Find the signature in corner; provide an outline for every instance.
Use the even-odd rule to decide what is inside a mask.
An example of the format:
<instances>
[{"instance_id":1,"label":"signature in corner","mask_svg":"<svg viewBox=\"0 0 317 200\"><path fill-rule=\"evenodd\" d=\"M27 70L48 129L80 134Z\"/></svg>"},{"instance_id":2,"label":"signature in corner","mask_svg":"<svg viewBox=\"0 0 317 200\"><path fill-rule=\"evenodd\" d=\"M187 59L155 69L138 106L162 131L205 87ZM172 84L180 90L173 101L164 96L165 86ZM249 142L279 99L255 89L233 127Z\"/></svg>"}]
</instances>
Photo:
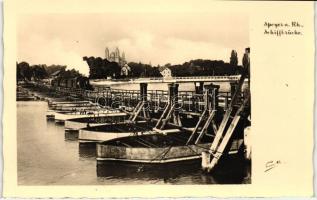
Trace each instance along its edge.
<instances>
[{"instance_id":1,"label":"signature in corner","mask_svg":"<svg viewBox=\"0 0 317 200\"><path fill-rule=\"evenodd\" d=\"M271 161L266 162L265 167L266 168L264 172L267 172L274 168L280 164L281 164L281 161L280 160L274 161L271 160Z\"/></svg>"}]
</instances>

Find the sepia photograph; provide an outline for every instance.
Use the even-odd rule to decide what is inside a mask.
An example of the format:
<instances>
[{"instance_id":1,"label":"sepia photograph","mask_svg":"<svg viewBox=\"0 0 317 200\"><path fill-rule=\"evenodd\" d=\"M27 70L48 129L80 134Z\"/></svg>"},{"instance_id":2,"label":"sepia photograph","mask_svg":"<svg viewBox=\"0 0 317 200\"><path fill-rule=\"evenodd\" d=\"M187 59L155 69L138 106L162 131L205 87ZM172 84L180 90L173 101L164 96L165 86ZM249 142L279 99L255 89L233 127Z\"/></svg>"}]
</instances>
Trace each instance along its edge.
<instances>
[{"instance_id":1,"label":"sepia photograph","mask_svg":"<svg viewBox=\"0 0 317 200\"><path fill-rule=\"evenodd\" d=\"M16 102L17 114L17 185L91 185L186 184L248 184L252 182L251 157L251 113L249 16L227 12L217 13L106 13L95 13L79 14L20 14L17 18Z\"/></svg>"},{"instance_id":2,"label":"sepia photograph","mask_svg":"<svg viewBox=\"0 0 317 200\"><path fill-rule=\"evenodd\" d=\"M162 1L156 4L147 0L122 1L100 0L65 0L61 1L41 0L11 0L4 2L3 37L3 85L2 142L3 158L2 193L4 198L230 198L312 197L314 193L314 145L317 141L314 136L315 76L315 2L287 1L283 2L221 1L200 0Z\"/></svg>"}]
</instances>

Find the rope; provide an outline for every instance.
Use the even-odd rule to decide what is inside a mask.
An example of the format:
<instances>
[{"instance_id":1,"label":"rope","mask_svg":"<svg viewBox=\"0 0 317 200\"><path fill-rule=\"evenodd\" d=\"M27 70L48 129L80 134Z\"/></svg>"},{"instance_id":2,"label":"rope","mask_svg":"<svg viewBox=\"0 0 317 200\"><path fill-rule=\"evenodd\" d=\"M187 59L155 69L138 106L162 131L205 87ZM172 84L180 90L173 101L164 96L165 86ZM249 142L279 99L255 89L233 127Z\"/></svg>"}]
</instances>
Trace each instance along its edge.
<instances>
[{"instance_id":1,"label":"rope","mask_svg":"<svg viewBox=\"0 0 317 200\"><path fill-rule=\"evenodd\" d=\"M159 161L163 160L172 147L172 145L171 145L167 148L169 149L167 149L157 156L155 158L151 159L149 163L151 163L155 160L159 160ZM144 170L142 169L146 166L144 164L138 168L138 171ZM159 158L160 157L160 159L156 159Z\"/></svg>"}]
</instances>

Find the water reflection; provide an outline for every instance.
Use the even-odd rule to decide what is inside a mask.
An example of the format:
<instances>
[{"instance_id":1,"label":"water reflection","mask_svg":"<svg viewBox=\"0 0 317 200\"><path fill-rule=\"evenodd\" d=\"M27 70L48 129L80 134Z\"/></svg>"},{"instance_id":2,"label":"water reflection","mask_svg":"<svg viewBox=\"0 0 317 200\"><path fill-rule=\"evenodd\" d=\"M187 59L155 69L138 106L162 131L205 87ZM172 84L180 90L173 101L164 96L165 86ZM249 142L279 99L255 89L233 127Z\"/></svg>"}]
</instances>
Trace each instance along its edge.
<instances>
[{"instance_id":1,"label":"water reflection","mask_svg":"<svg viewBox=\"0 0 317 200\"><path fill-rule=\"evenodd\" d=\"M91 158L95 159L96 157L96 144L94 143L79 143L79 157L82 159Z\"/></svg>"},{"instance_id":2,"label":"water reflection","mask_svg":"<svg viewBox=\"0 0 317 200\"><path fill-rule=\"evenodd\" d=\"M246 171L240 169L239 163L234 163L238 166L232 170L228 168L217 169L211 173L207 173L201 170L201 161L189 162L176 163L168 164L157 165L151 164L140 164L112 162L105 162L97 164L97 175L101 181L106 180L113 179L132 180L138 181L140 180L149 181L153 183L172 184L230 184L249 183L250 179L245 179L246 175ZM247 166L249 164L245 163L243 164ZM232 163L225 163L228 164L234 164ZM232 169L233 165L230 165ZM236 171L239 169L241 171Z\"/></svg>"},{"instance_id":3,"label":"water reflection","mask_svg":"<svg viewBox=\"0 0 317 200\"><path fill-rule=\"evenodd\" d=\"M79 135L78 131L65 131L64 135L65 137L65 141L77 141L78 139L78 135Z\"/></svg>"},{"instance_id":4,"label":"water reflection","mask_svg":"<svg viewBox=\"0 0 317 200\"><path fill-rule=\"evenodd\" d=\"M186 176L190 176L190 174L196 174L197 170L196 166L199 166L198 163L191 163L191 165L186 165L180 166L174 164L170 164L155 166L146 164L144 165L140 164L124 163L97 163L97 176L107 179L120 179L139 180L154 181L164 183L174 183L181 178L183 178Z\"/></svg>"}]
</instances>

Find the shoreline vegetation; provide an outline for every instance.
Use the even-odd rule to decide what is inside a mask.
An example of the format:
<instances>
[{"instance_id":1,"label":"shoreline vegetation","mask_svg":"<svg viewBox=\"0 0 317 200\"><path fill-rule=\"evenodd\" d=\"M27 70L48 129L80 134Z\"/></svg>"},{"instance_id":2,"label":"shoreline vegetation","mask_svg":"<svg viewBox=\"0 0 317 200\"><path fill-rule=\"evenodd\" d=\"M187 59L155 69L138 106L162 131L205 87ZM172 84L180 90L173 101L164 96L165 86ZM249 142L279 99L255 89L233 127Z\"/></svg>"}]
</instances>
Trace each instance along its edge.
<instances>
[{"instance_id":1,"label":"shoreline vegetation","mask_svg":"<svg viewBox=\"0 0 317 200\"><path fill-rule=\"evenodd\" d=\"M154 66L147 64L132 62L127 63L131 70L128 75L121 75L120 72L121 68L118 63L114 62L110 62L106 59L91 57L84 57L84 59L87 63L89 67L89 79L126 79L141 78L162 77L160 72L160 68L170 68L172 76L180 77L197 76L222 76L235 75L240 74L243 68L242 66L237 65L237 62L226 63L221 60L205 60L201 59L191 60L182 64L178 64L174 65L168 63L162 66L158 65Z\"/></svg>"},{"instance_id":2,"label":"shoreline vegetation","mask_svg":"<svg viewBox=\"0 0 317 200\"><path fill-rule=\"evenodd\" d=\"M235 75L239 74L242 69L242 66L235 66L228 63L224 63L223 61L219 61L203 60L199 59L197 60L193 60L184 63L180 65L175 65L167 64L163 67L167 67L171 69L173 76L183 77L194 76L220 76ZM131 68L131 74L126 76L118 75L120 74L111 75L113 63L111 65L96 63L90 63L90 73L88 77L91 79L106 79L110 77L114 80L124 80L140 78L148 78L163 77L159 72L159 66L153 66L145 64L132 62L128 63ZM65 65L52 65L48 66L45 64L41 64L31 65L24 61L17 64L17 79L26 79L31 80L31 78L38 79L44 79L58 71L61 71L65 77L85 76L78 71L74 69L68 70ZM97 76L94 73L101 74Z\"/></svg>"},{"instance_id":3,"label":"shoreline vegetation","mask_svg":"<svg viewBox=\"0 0 317 200\"><path fill-rule=\"evenodd\" d=\"M38 64L32 65L24 61L16 63L17 75L16 73L17 82L21 81L26 82L31 81L46 82L54 86L68 86L84 88L89 90L93 89L92 85L99 85L108 86L143 82L145 81L151 83L159 83L170 79L170 81L184 79L192 77L208 77L217 80L230 76L234 77L240 75L244 68L238 64L238 56L235 50L232 50L229 63L219 60L197 59L188 61L181 64L177 64L173 65L168 63L163 66L158 65L154 66L147 64L132 62L127 63L130 71L127 74L123 75L119 63L110 61L99 57L83 57L83 62L86 62L89 69L89 76L82 75L78 70L70 69L65 65L54 65ZM167 78L161 73L162 68L170 70L171 76Z\"/></svg>"}]
</instances>

